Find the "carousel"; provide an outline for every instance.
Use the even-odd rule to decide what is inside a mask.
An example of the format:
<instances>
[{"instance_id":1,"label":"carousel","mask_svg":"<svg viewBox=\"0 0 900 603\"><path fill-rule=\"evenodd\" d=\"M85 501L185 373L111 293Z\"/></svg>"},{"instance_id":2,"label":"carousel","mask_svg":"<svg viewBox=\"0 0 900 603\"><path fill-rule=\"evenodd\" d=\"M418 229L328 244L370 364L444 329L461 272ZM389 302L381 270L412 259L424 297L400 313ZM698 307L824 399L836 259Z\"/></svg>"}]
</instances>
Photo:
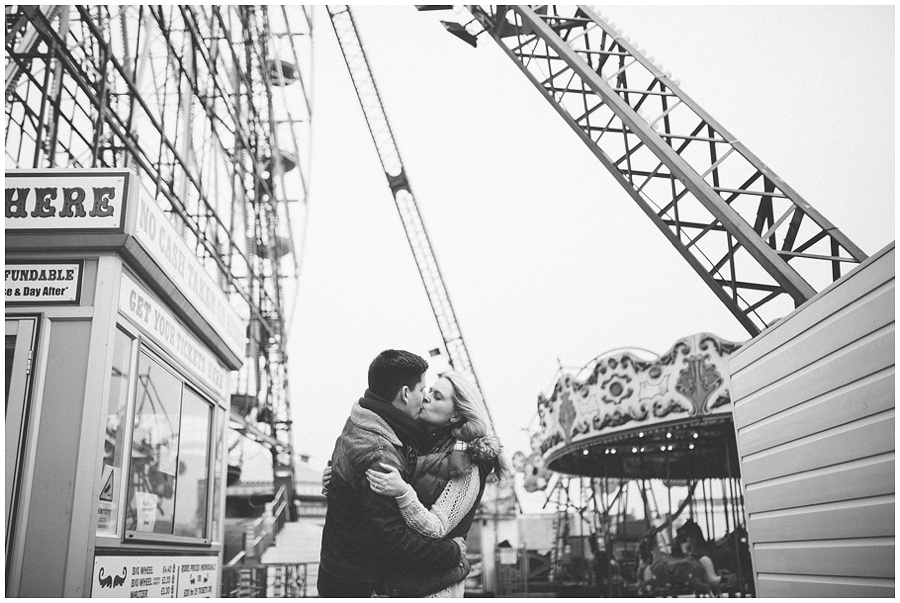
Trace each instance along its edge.
<instances>
[{"instance_id":1,"label":"carousel","mask_svg":"<svg viewBox=\"0 0 900 603\"><path fill-rule=\"evenodd\" d=\"M635 349L621 349L599 356L579 371L561 370L550 393L538 397L539 432L533 438L534 457L526 487L547 490L547 504L557 507L556 543L551 555L550 579L562 590L604 596L752 596L754 592L729 386L728 356L741 346L706 332L679 339L663 357Z\"/></svg>"}]
</instances>

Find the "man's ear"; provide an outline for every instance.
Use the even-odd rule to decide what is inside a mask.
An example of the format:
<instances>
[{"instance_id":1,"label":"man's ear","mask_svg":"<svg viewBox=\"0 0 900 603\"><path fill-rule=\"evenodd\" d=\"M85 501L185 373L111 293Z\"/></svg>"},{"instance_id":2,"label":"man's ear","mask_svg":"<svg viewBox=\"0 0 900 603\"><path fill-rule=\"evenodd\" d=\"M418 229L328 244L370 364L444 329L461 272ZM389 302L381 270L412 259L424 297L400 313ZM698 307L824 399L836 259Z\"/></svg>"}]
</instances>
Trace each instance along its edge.
<instances>
[{"instance_id":1,"label":"man's ear","mask_svg":"<svg viewBox=\"0 0 900 603\"><path fill-rule=\"evenodd\" d=\"M404 405L408 404L408 400L410 392L410 388L407 385L403 385L399 393L399 401Z\"/></svg>"}]
</instances>

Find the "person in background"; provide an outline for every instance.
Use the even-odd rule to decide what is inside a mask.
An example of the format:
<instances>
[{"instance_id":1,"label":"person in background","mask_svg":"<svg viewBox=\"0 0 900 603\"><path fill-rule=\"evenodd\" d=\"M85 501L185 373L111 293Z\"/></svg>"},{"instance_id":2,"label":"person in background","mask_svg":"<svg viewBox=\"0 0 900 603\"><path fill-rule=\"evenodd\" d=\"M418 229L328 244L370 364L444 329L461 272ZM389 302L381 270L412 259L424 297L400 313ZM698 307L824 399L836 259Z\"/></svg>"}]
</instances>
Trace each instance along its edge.
<instances>
[{"instance_id":1,"label":"person in background","mask_svg":"<svg viewBox=\"0 0 900 603\"><path fill-rule=\"evenodd\" d=\"M469 570L463 538L445 539L423 535L406 524L394 499L373 493L366 476L369 469L391 467L403 479L409 478L409 467L413 467L424 444L424 432L416 420L425 398L427 362L417 355L402 350L385 350L374 359L368 370L368 389L354 406L341 434L337 439L331 460L331 479L327 489L327 510L323 531L317 587L322 597L367 597L386 594L390 577L413 574L436 591L464 579Z\"/></svg>"},{"instance_id":2,"label":"person in background","mask_svg":"<svg viewBox=\"0 0 900 603\"><path fill-rule=\"evenodd\" d=\"M448 371L435 383L423 404L418 419L428 430L431 451L419 457L412 481L406 480L396 468L386 464L379 470L368 468L366 475L373 491L396 501L407 524L423 535L435 538L466 537L484 491L487 478L492 474L499 480L511 474L511 467L505 458L499 440L492 431L485 404L477 388L458 373ZM390 594L404 593L408 596L462 597L464 593L464 579L440 589L412 568L401 576L396 576L388 588Z\"/></svg>"}]
</instances>

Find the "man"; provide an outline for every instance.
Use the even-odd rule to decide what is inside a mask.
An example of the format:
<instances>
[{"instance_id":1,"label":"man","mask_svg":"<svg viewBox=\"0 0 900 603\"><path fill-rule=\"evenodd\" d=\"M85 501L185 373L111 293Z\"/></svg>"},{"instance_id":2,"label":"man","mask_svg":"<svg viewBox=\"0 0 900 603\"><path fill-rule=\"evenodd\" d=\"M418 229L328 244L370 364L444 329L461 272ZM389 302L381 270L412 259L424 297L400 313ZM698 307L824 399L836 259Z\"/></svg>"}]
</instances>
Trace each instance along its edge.
<instances>
[{"instance_id":1,"label":"man","mask_svg":"<svg viewBox=\"0 0 900 603\"><path fill-rule=\"evenodd\" d=\"M395 466L407 481L423 441L424 433L416 420L425 398L427 362L416 354L398 350L386 350L377 356L369 366L368 389L352 410L341 434L337 439L332 457L332 475L327 491L327 512L323 531L318 578L318 590L321 597L369 597L373 593L386 594L385 579L414 569L439 581L429 586L435 590L463 579L468 572L463 539L444 541L423 536L407 526L393 498L373 494L366 477L366 469L384 470L380 463Z\"/></svg>"}]
</instances>

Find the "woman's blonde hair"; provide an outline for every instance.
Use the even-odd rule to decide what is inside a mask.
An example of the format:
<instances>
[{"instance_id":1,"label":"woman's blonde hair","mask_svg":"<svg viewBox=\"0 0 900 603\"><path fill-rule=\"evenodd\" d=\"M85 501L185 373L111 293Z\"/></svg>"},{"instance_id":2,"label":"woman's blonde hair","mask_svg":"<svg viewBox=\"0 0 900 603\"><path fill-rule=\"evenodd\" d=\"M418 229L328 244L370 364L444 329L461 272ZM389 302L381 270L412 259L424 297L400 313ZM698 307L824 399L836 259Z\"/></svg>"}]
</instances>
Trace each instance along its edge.
<instances>
[{"instance_id":1,"label":"woman's blonde hair","mask_svg":"<svg viewBox=\"0 0 900 603\"><path fill-rule=\"evenodd\" d=\"M458 423L452 428L451 433L457 440L468 442L481 438L491 442L499 451L497 458L492 469L499 479L511 474L511 466L503 454L502 446L493 430L486 406L482 396L474 384L462 375L454 371L448 371L441 376L450 380L454 390L453 399L456 413L461 417Z\"/></svg>"}]
</instances>

